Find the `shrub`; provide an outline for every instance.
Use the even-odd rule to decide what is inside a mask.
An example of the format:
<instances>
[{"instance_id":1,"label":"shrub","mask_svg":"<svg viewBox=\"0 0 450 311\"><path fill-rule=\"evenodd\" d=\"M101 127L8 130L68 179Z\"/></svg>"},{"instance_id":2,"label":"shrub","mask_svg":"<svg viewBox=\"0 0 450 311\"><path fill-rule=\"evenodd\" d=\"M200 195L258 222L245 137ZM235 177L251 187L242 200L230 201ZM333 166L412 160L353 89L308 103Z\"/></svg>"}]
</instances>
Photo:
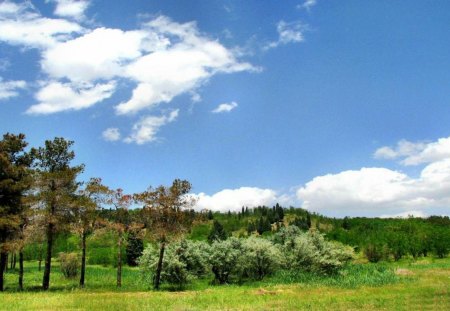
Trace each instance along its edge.
<instances>
[{"instance_id":1,"label":"shrub","mask_svg":"<svg viewBox=\"0 0 450 311\"><path fill-rule=\"evenodd\" d=\"M240 274L241 268L238 264L238 259L242 254L242 246L240 240L232 237L224 241L216 241L211 245L210 252L208 258L208 262L211 267L213 273L215 278L214 281L215 283L222 284L229 283L231 277L238 277Z\"/></svg>"},{"instance_id":2,"label":"shrub","mask_svg":"<svg viewBox=\"0 0 450 311\"><path fill-rule=\"evenodd\" d=\"M179 243L174 243L166 247L161 274L161 282L176 285L181 288L194 278L203 275L208 271L206 258L208 245L203 242L194 242L185 240ZM159 250L152 245L148 245L144 250L142 255L138 261L144 280L149 284L153 283L159 258Z\"/></svg>"},{"instance_id":3,"label":"shrub","mask_svg":"<svg viewBox=\"0 0 450 311\"><path fill-rule=\"evenodd\" d=\"M165 283L174 284L181 288L188 282L188 272L184 263L180 261L175 252L173 245L169 245L165 250L161 275L161 283ZM144 281L150 285L154 283L155 274L159 258L159 249L158 249L152 245L148 245L144 250L142 255L139 259L139 265Z\"/></svg>"},{"instance_id":4,"label":"shrub","mask_svg":"<svg viewBox=\"0 0 450 311\"><path fill-rule=\"evenodd\" d=\"M380 244L374 243L369 243L364 249L364 253L369 262L375 263L387 257L386 252L387 254L386 248L385 246Z\"/></svg>"},{"instance_id":5,"label":"shrub","mask_svg":"<svg viewBox=\"0 0 450 311\"><path fill-rule=\"evenodd\" d=\"M79 261L80 261L79 256L77 253L66 253L61 252L59 255L60 267L63 274L66 278L73 278L77 276L78 275Z\"/></svg>"},{"instance_id":6,"label":"shrub","mask_svg":"<svg viewBox=\"0 0 450 311\"><path fill-rule=\"evenodd\" d=\"M205 242L195 242L188 240L184 240L179 243L175 245L176 249L176 253L180 261L184 263L188 272L194 276L199 277L203 276L208 272L208 268L207 255L209 252L209 245Z\"/></svg>"},{"instance_id":7,"label":"shrub","mask_svg":"<svg viewBox=\"0 0 450 311\"><path fill-rule=\"evenodd\" d=\"M282 258L280 250L274 244L267 240L255 237L246 238L242 243L242 254L239 260L238 266L241 266L242 277L249 277L258 280L262 280L267 275L271 274L276 271L277 268L281 266Z\"/></svg>"},{"instance_id":8,"label":"shrub","mask_svg":"<svg viewBox=\"0 0 450 311\"><path fill-rule=\"evenodd\" d=\"M322 274L331 274L335 273L346 265L353 257L353 251L351 247L335 242L325 240L322 234L314 232L309 232L307 233L301 233L294 239L289 239L285 241L284 248L286 255L286 267L293 269L301 269Z\"/></svg>"}]
</instances>

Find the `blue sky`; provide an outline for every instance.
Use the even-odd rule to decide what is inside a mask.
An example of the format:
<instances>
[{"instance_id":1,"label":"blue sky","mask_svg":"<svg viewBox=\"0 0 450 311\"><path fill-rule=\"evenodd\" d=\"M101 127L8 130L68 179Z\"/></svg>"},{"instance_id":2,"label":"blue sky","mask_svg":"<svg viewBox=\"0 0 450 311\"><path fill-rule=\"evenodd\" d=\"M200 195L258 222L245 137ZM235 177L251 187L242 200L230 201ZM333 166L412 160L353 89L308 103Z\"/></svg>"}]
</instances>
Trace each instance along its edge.
<instances>
[{"instance_id":1,"label":"blue sky","mask_svg":"<svg viewBox=\"0 0 450 311\"><path fill-rule=\"evenodd\" d=\"M44 140L59 136L74 140L77 161L87 164L83 178L100 177L111 187L122 187L129 193L141 191L150 185L169 184L175 178L188 178L198 199L197 207L226 211L254 205L280 203L302 207L331 216L386 216L450 214L450 1L327 1L321 0L271 1L153 1L47 0L43 1L4 1L0 3L0 128L2 132L25 133L32 146L42 145Z\"/></svg>"}]
</instances>

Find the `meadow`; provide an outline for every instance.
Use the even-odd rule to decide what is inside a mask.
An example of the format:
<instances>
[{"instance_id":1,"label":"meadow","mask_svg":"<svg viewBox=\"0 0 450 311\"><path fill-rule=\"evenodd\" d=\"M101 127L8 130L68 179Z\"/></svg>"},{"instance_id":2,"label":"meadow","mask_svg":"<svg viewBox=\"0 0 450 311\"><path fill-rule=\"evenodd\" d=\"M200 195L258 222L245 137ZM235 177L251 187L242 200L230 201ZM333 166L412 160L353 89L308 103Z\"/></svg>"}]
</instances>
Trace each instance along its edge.
<instances>
[{"instance_id":1,"label":"meadow","mask_svg":"<svg viewBox=\"0 0 450 311\"><path fill-rule=\"evenodd\" d=\"M115 283L116 269L92 264L87 267L87 279L85 288L79 288L77 279L66 279L58 269L58 262L55 263L51 289L46 292L41 291L42 273L38 271L36 262L25 262L25 292L17 292L17 272L10 269L6 275L6 291L0 294L0 310L361 310L450 310L450 258L438 259L429 257L417 260L405 259L398 262L380 263L352 263L336 276L319 276L307 273L278 273L259 282L246 282L241 284L214 286L209 283L212 277L194 281L186 286L182 291L167 285L159 291L151 290L150 284L143 284L138 268L124 267L122 284L122 288L117 288Z\"/></svg>"}]
</instances>

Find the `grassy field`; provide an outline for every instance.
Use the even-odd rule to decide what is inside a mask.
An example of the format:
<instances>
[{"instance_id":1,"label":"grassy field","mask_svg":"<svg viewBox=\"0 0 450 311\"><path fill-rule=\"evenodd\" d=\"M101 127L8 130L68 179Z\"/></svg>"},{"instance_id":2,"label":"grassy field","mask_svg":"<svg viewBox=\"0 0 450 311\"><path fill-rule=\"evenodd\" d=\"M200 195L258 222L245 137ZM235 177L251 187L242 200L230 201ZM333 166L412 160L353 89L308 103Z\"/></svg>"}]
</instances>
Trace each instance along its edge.
<instances>
[{"instance_id":1,"label":"grassy field","mask_svg":"<svg viewBox=\"0 0 450 311\"><path fill-rule=\"evenodd\" d=\"M182 291L175 291L169 288L164 291L156 292L149 290L147 286L140 281L139 272L136 268L125 268L123 275L123 286L120 290L115 287L115 269L89 265L87 273L87 286L83 289L77 288L77 280L65 280L55 264L51 279L51 290L47 292L40 291L39 287L43 273L38 272L35 263L27 262L25 274L25 292L16 292L17 275L14 271L7 274L7 285L6 292L0 294L0 310L191 310L368 310L450 310L450 258L445 259L423 259L416 262L406 261L398 263L353 265L336 277L318 277L308 274L289 275L279 274L260 282L246 283L240 285L210 286L207 280L198 280Z\"/></svg>"}]
</instances>

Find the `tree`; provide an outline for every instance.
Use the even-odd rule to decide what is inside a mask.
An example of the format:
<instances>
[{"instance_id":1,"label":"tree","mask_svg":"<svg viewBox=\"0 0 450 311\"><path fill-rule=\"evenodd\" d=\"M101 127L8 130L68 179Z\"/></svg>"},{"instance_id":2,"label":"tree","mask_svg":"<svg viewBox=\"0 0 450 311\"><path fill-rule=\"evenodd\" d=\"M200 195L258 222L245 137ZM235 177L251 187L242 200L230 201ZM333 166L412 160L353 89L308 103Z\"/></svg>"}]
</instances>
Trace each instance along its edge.
<instances>
[{"instance_id":1,"label":"tree","mask_svg":"<svg viewBox=\"0 0 450 311\"><path fill-rule=\"evenodd\" d=\"M114 217L114 221L110 223L110 227L117 233L118 237L117 246L118 244L117 265L117 287L121 287L122 273L122 255L124 240L126 234L130 228L130 221L128 208L132 202L132 195L124 194L123 190L119 188L115 190L109 190L108 195L107 204L112 206L115 210Z\"/></svg>"},{"instance_id":2,"label":"tree","mask_svg":"<svg viewBox=\"0 0 450 311\"><path fill-rule=\"evenodd\" d=\"M187 195L191 189L191 184L186 180L175 179L170 187L160 186L154 189L150 187L147 191L135 195L135 200L144 204L143 208L143 212L145 219L145 226L151 230L151 235L159 244L159 256L154 283L154 288L159 290L165 248L167 243L173 238L181 236L186 232L191 225L192 218L187 221L185 215L184 210L190 207L194 202L193 198Z\"/></svg>"},{"instance_id":3,"label":"tree","mask_svg":"<svg viewBox=\"0 0 450 311\"><path fill-rule=\"evenodd\" d=\"M137 266L138 264L138 258L142 255L144 248L144 243L141 237L135 232L131 231L127 238L126 254L127 260L127 264L130 266Z\"/></svg>"},{"instance_id":4,"label":"tree","mask_svg":"<svg viewBox=\"0 0 450 311\"><path fill-rule=\"evenodd\" d=\"M80 191L74 206L75 221L74 226L75 231L78 233L81 239L81 247L82 251L80 279L79 283L81 287L84 287L85 281L86 259L86 242L87 238L93 231L99 216L99 210L106 201L106 196L108 193L109 189L101 183L101 178L91 178L83 190Z\"/></svg>"},{"instance_id":5,"label":"tree","mask_svg":"<svg viewBox=\"0 0 450 311\"><path fill-rule=\"evenodd\" d=\"M44 273L42 286L45 291L49 288L53 245L56 232L69 223L71 214L71 206L75 198L75 193L79 184L76 180L78 174L82 172L84 167L83 165L71 166L71 162L75 157L75 152L70 150L74 142L57 137L52 140L45 141L45 146L37 149L32 148L32 153L35 159L36 174L35 181L35 194L37 211L41 213L45 220L47 246L46 253Z\"/></svg>"},{"instance_id":6,"label":"tree","mask_svg":"<svg viewBox=\"0 0 450 311\"><path fill-rule=\"evenodd\" d=\"M211 243L216 240L226 240L228 237L228 235L224 228L220 222L216 220L213 221L213 226L208 236L208 241Z\"/></svg>"},{"instance_id":7,"label":"tree","mask_svg":"<svg viewBox=\"0 0 450 311\"><path fill-rule=\"evenodd\" d=\"M7 264L8 243L12 241L23 227L23 216L26 208L23 200L26 192L29 188L31 183L29 178L30 174L31 156L23 150L27 147L24 134L15 135L7 133L0 142L0 291L4 290L4 270Z\"/></svg>"}]
</instances>

